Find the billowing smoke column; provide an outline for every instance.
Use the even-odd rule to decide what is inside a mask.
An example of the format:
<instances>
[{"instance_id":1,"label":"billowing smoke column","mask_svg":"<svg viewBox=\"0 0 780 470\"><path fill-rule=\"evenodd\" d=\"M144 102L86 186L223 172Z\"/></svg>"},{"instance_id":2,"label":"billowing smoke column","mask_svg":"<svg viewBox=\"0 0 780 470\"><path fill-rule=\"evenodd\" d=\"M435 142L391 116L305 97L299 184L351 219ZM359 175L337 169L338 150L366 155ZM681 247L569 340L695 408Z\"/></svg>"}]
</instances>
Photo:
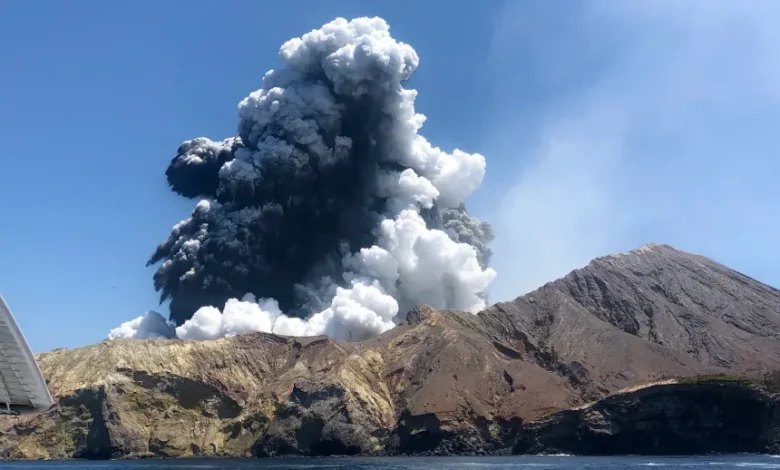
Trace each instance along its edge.
<instances>
[{"instance_id":1,"label":"billowing smoke column","mask_svg":"<svg viewBox=\"0 0 780 470\"><path fill-rule=\"evenodd\" d=\"M491 227L469 216L462 202L481 185L485 169L485 157L460 151L445 153L417 133L426 118L413 110L417 92L401 86L418 67L418 56L410 46L392 39L387 23L379 18L360 18L350 21L338 19L283 45L280 50L283 67L266 73L262 87L239 103L238 135L219 142L202 137L183 143L165 173L172 190L186 198L201 198L190 217L174 226L169 238L158 246L148 263L160 265L153 279L162 301L170 299L171 320L180 339L210 339L253 330L289 335L326 334L339 339L360 340L390 329L397 317L419 303L475 312L486 306L486 290L496 274L489 268ZM133 328L126 323L111 333L115 337L134 337Z\"/></svg>"}]
</instances>

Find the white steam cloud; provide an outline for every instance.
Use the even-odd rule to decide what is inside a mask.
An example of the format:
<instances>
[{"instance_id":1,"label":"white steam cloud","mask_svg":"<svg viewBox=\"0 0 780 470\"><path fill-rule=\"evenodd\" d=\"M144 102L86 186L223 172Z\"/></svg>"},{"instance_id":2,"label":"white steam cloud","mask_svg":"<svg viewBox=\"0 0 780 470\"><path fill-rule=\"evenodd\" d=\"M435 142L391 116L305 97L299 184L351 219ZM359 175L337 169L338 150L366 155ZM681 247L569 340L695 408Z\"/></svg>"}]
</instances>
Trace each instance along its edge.
<instances>
[{"instance_id":1,"label":"white steam cloud","mask_svg":"<svg viewBox=\"0 0 780 470\"><path fill-rule=\"evenodd\" d=\"M175 333L173 325L172 327L159 312L149 311L147 313L132 320L123 323L110 331L108 336L109 340L131 338L143 339L164 338L171 338Z\"/></svg>"}]
</instances>

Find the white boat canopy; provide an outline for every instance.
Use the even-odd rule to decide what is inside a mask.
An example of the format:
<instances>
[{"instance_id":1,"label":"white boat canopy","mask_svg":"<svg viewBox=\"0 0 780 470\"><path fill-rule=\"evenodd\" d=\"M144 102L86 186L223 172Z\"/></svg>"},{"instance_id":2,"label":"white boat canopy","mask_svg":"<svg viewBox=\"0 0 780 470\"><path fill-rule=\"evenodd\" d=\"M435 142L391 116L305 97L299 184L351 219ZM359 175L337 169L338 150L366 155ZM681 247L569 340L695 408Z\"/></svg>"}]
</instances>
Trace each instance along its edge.
<instances>
[{"instance_id":1,"label":"white boat canopy","mask_svg":"<svg viewBox=\"0 0 780 470\"><path fill-rule=\"evenodd\" d=\"M39 368L25 339L4 299L0 295L0 406L0 410L10 411L12 407L22 410L42 411L47 409L54 403Z\"/></svg>"}]
</instances>

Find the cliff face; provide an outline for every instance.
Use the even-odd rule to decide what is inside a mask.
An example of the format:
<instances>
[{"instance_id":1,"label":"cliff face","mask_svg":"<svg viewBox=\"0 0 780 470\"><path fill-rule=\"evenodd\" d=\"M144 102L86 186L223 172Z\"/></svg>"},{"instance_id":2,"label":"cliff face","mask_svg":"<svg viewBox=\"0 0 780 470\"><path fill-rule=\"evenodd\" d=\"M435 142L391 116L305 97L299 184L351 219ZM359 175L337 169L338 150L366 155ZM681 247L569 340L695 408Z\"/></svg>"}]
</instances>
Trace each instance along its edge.
<instances>
[{"instance_id":1,"label":"cliff face","mask_svg":"<svg viewBox=\"0 0 780 470\"><path fill-rule=\"evenodd\" d=\"M57 350L39 356L40 367L58 404L42 416L0 417L0 456L7 458L100 458L203 455L230 456L298 454L453 453L530 451L559 448L554 436L582 433L582 410L560 412L606 396L626 387L671 376L687 376L726 370L742 373L780 367L780 293L708 260L663 246L650 246L628 254L600 258L584 268L512 302L498 304L477 315L419 307L408 314L408 322L375 339L358 343L335 342L325 338L283 338L261 333L205 342L170 340L123 340L101 343L74 350ZM621 405L605 411L621 430L638 415L644 422L655 419L643 409ZM666 399L657 401L659 409L680 410L682 406ZM578 449L607 448L584 438ZM680 403L698 397L677 393Z\"/></svg>"},{"instance_id":2,"label":"cliff face","mask_svg":"<svg viewBox=\"0 0 780 470\"><path fill-rule=\"evenodd\" d=\"M775 394L769 393L751 384L728 381L709 380L695 383L687 382L655 385L636 391L615 395L589 406L561 412L526 426L514 449L515 453L569 453L581 455L626 454L637 455L682 455L716 453L776 453L780 446L780 402Z\"/></svg>"},{"instance_id":3,"label":"cliff face","mask_svg":"<svg viewBox=\"0 0 780 470\"><path fill-rule=\"evenodd\" d=\"M580 403L576 391L557 374L515 358L509 347L494 342L481 328L477 316L421 307L411 313L410 322L379 338L361 343L334 342L324 338L296 339L257 334L206 342L163 340L106 342L71 351L64 350L43 354L38 361L59 405L44 414L31 417L0 417L0 455L9 458L113 458L126 456L255 455L303 454L307 455L372 453L409 451L466 452L490 451L505 445L507 433L516 432L519 419L532 419Z\"/></svg>"}]
</instances>

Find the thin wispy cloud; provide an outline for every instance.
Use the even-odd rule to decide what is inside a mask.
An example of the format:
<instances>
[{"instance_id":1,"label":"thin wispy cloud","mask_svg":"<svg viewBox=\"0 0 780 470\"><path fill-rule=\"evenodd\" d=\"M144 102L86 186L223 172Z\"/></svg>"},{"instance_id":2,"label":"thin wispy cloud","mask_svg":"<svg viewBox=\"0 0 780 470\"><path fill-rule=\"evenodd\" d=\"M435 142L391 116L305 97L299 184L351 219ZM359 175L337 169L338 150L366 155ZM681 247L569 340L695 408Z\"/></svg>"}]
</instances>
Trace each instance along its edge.
<instances>
[{"instance_id":1,"label":"thin wispy cloud","mask_svg":"<svg viewBox=\"0 0 780 470\"><path fill-rule=\"evenodd\" d=\"M493 292L495 300L515 297L586 263L593 257L634 248L646 242L667 243L712 257L775 285L780 284L776 246L780 233L776 207L780 199L780 136L780 50L776 46L780 33L780 4L773 2L670 2L622 2L594 1L557 11L522 2L508 3L495 36L493 55L506 77L522 83L532 73L540 83L548 79L549 97L542 92L534 107L519 118L498 123L493 145L503 158L517 159L519 172L493 216L497 228L496 267L499 274ZM504 109L524 106L521 101L503 100ZM533 57L533 64L508 64Z\"/></svg>"}]
</instances>

